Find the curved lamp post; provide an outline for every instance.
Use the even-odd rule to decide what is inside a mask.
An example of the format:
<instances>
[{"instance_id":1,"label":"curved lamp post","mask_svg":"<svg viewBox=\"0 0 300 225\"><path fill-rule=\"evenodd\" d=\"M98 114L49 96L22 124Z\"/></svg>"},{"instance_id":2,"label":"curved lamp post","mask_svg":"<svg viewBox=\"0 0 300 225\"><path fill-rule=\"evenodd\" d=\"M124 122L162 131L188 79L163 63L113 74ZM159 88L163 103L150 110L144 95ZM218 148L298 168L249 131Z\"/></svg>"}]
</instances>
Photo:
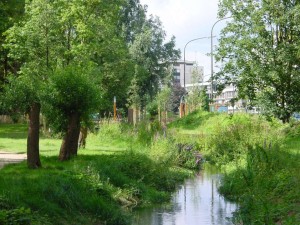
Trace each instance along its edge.
<instances>
[{"instance_id":1,"label":"curved lamp post","mask_svg":"<svg viewBox=\"0 0 300 225\"><path fill-rule=\"evenodd\" d=\"M186 46L191 42L198 40L207 38L211 38L212 39L213 38L212 35L209 37L202 37L194 39L191 40L187 42L184 48L184 89L185 87L185 73L186 75L185 70L186 65L185 58L185 54Z\"/></svg>"},{"instance_id":2,"label":"curved lamp post","mask_svg":"<svg viewBox=\"0 0 300 225\"><path fill-rule=\"evenodd\" d=\"M232 18L231 16L229 17L225 17L216 21L213 25L211 29L211 98L213 101L213 78L214 74L213 67L213 37L212 39L213 35L213 31L214 27L217 23L226 19L228 19Z\"/></svg>"}]
</instances>

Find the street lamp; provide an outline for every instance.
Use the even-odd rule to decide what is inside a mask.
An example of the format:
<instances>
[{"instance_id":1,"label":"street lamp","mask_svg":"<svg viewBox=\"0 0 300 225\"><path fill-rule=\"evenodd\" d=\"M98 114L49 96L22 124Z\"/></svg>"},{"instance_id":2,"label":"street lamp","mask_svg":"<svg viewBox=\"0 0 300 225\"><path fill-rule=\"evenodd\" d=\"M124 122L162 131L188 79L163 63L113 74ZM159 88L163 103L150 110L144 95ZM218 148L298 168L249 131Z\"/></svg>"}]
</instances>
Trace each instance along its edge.
<instances>
[{"instance_id":1,"label":"street lamp","mask_svg":"<svg viewBox=\"0 0 300 225\"><path fill-rule=\"evenodd\" d=\"M186 75L185 71L186 65L185 58L185 54L186 46L191 42L198 40L208 38L212 38L210 39L214 38L211 36L209 37L202 37L194 39L191 40L187 42L184 48L184 90L185 88L185 75Z\"/></svg>"},{"instance_id":2,"label":"street lamp","mask_svg":"<svg viewBox=\"0 0 300 225\"><path fill-rule=\"evenodd\" d=\"M213 73L214 75L213 68L213 37L212 39L213 35L213 29L214 27L217 23L226 19L232 18L231 16L229 17L225 17L216 21L213 25L211 29L211 98L213 101Z\"/></svg>"}]
</instances>

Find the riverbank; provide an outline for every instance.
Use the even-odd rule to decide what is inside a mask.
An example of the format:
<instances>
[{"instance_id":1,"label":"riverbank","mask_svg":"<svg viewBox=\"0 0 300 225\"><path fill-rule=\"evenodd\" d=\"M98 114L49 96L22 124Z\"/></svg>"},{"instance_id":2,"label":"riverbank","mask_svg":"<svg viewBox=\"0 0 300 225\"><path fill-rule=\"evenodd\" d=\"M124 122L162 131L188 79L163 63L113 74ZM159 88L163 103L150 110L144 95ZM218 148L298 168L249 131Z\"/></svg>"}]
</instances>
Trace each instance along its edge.
<instances>
[{"instance_id":1,"label":"riverbank","mask_svg":"<svg viewBox=\"0 0 300 225\"><path fill-rule=\"evenodd\" d=\"M299 122L295 121L288 124L283 124L275 119L267 121L264 117L253 115L237 114L233 115L219 114L212 114L201 112L196 112L170 125L176 134L176 138L182 142L192 142L196 145L198 145L200 150L208 161L217 166L223 171L224 175L219 191L228 199L233 200L239 204L239 209L235 215L235 223L240 224L300 224L300 127Z\"/></svg>"},{"instance_id":2,"label":"riverbank","mask_svg":"<svg viewBox=\"0 0 300 225\"><path fill-rule=\"evenodd\" d=\"M169 124L166 138L157 123L141 124L134 129L126 124L101 124L99 134L89 134L86 149L79 149L79 156L66 163L57 162L60 139L45 136L41 138L42 169L33 171L26 168L25 163L5 167L0 173L1 207L0 221L8 218L35 221L31 224L75 224L102 224L131 224L130 208L135 207L142 207L169 201L172 193L192 172L182 168L199 169L199 161L204 160L218 167L224 174L219 190L227 198L236 202L240 206L234 217L236 224L300 224L300 173L300 147L300 123L283 124L275 119L268 121L257 115L238 114L232 115L195 112L181 119ZM1 137L12 138L14 129L0 128ZM11 146L17 153L18 146L12 141L3 141L6 150ZM18 130L16 139L20 143L25 140L27 134Z\"/></svg>"},{"instance_id":3,"label":"riverbank","mask_svg":"<svg viewBox=\"0 0 300 225\"><path fill-rule=\"evenodd\" d=\"M43 169L33 170L27 169L26 162L5 166L0 173L0 224L97 224L117 225L131 224L131 215L130 210L134 207L143 207L169 201L171 194L184 179L190 176L192 172L179 166L179 152L175 143L170 139L156 134L153 140L155 130L148 132L139 132L128 125L116 124L102 124L99 134L89 134L86 149L80 149L78 156L67 162L61 162L57 161L58 148L54 148L60 140L45 136L41 138L43 143L48 144L41 144L41 160L43 165ZM9 149L9 145L13 145L15 149L12 151L17 151L18 147L13 141L15 137L18 142L22 142L26 137L26 132L22 133L23 127L5 125L0 132L2 139L8 138L1 143L1 148Z\"/></svg>"},{"instance_id":4,"label":"riverbank","mask_svg":"<svg viewBox=\"0 0 300 225\"><path fill-rule=\"evenodd\" d=\"M153 207L135 211L134 221L133 225L165 225L169 224L184 225L210 225L214 224L223 225L227 225L232 224L232 217L238 206L234 203L229 201L219 194L218 189L220 182L222 176L216 168L210 165L205 163L202 170L201 170L194 176L185 180L184 184L180 185L180 188L172 194L171 202Z\"/></svg>"}]
</instances>

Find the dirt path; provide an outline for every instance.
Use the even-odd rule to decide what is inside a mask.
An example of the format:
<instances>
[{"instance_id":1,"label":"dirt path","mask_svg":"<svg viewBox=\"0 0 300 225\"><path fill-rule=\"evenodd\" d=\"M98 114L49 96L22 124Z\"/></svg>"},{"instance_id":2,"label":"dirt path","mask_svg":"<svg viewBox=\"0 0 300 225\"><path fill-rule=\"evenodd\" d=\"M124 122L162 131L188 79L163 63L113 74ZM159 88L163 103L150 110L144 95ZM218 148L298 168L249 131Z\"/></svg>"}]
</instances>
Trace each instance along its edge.
<instances>
[{"instance_id":1,"label":"dirt path","mask_svg":"<svg viewBox=\"0 0 300 225\"><path fill-rule=\"evenodd\" d=\"M27 157L26 154L20 154L12 153L8 152L0 151L0 170L4 165L12 163L16 163L20 162L24 160L26 160Z\"/></svg>"}]
</instances>

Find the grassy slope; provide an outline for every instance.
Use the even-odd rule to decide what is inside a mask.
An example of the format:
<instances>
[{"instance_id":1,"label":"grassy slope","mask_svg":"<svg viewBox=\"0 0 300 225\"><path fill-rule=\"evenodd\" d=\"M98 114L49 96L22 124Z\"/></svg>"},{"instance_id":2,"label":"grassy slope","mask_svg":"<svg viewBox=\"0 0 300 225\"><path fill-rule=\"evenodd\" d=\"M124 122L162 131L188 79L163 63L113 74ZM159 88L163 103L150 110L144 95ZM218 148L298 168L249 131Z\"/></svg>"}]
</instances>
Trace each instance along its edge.
<instances>
[{"instance_id":1,"label":"grassy slope","mask_svg":"<svg viewBox=\"0 0 300 225\"><path fill-rule=\"evenodd\" d=\"M223 167L227 171L220 190L224 195L239 202L241 208L236 220L241 220L246 224L297 224L300 220L300 190L300 156L299 152L300 136L299 124L291 128L274 121L270 123L257 116L241 115L232 116L199 112L195 112L180 120L173 122L169 127L169 132L173 134L177 142L184 143L194 143L201 152L211 161ZM146 143L139 145L132 137L136 135L134 131L128 132L128 128L124 127L107 126L103 124L99 135L90 135L87 144L87 149L79 151L80 156L70 162L62 164L56 161L56 157L43 158L45 172L41 179L48 179L48 174L54 174L55 180L50 183L59 184L54 186L52 209L49 215L60 215L55 211L72 209L72 212L90 215L98 213L100 218L114 218L114 215L121 215L124 211L114 206L132 204L136 201L142 204L158 202L169 197L167 190L174 190L176 183L183 179L184 174L177 171L166 165L157 163L168 156L161 150L171 147L169 143L161 142L153 148L145 147ZM75 202L81 202L80 197L75 194L67 195L65 200L61 202L55 196L60 196L68 190L76 189L81 190L80 185L87 186L93 191L87 198L96 198L95 202L104 201L108 208L116 208L115 214L111 215L109 210L99 209L89 209L82 211L81 207L71 206L73 195ZM14 182L0 187L4 189L13 186L20 186L20 194L31 174L22 164L8 167L4 171L9 171L2 178L7 181ZM24 197L15 199L9 193L15 192L12 190L3 196L9 196L9 202L16 202L21 199L19 206L34 207L33 203L28 204L23 202ZM55 152L47 152L47 145L41 145L42 155L57 155L60 140L53 140L58 143ZM22 171L22 176L9 178L16 171ZM162 155L156 160L148 160L151 155ZM124 224L124 216L116 216L115 220L119 220ZM41 187L38 185L32 194L41 192ZM80 186L75 188L67 187L71 183L78 184ZM46 211L40 210L44 214L52 206L46 206ZM124 149L136 149L130 153ZM67 188L61 185L65 179ZM41 195L40 199L45 199L47 195ZM92 179L84 179L80 177L92 177ZM102 196L109 196L109 201ZM64 216L58 216L62 221ZM176 180L178 174L182 175ZM149 152L146 157L144 152ZM25 173L25 178L20 179ZM112 225L116 222L109 221ZM38 170L33 173L40 173ZM107 215L102 215L105 211Z\"/></svg>"},{"instance_id":2,"label":"grassy slope","mask_svg":"<svg viewBox=\"0 0 300 225\"><path fill-rule=\"evenodd\" d=\"M86 149L80 149L77 157L67 162L58 162L57 157L61 140L42 137L40 146L43 168L38 170L28 170L25 163L7 166L0 172L0 224L7 223L8 218L19 224L28 224L19 222L31 220L32 224L98 224L105 220L107 224L130 224L130 214L127 209L137 205L144 206L169 200L171 193L183 179L189 175L189 171L178 168L167 158L168 154L161 154L162 158L156 160L147 156L145 152L157 151L162 152L172 148L172 144L167 140L159 140L147 147L137 141L133 132L130 127L123 127L116 125L110 125L102 124L99 134L89 134ZM0 125L1 143L0 150L8 150L14 152L24 152L24 146L26 142L26 125Z\"/></svg>"},{"instance_id":3,"label":"grassy slope","mask_svg":"<svg viewBox=\"0 0 300 225\"><path fill-rule=\"evenodd\" d=\"M237 216L237 223L242 222L246 224L300 224L300 130L300 125L298 124L292 126L283 125L275 121L269 123L263 119L256 116L242 115L234 115L234 116L211 114L200 112L195 112L187 117L173 123L169 126L177 131L177 138L183 142L198 142L207 158L217 165L221 165L226 172L220 191L227 197L239 202L241 208Z\"/></svg>"}]
</instances>

